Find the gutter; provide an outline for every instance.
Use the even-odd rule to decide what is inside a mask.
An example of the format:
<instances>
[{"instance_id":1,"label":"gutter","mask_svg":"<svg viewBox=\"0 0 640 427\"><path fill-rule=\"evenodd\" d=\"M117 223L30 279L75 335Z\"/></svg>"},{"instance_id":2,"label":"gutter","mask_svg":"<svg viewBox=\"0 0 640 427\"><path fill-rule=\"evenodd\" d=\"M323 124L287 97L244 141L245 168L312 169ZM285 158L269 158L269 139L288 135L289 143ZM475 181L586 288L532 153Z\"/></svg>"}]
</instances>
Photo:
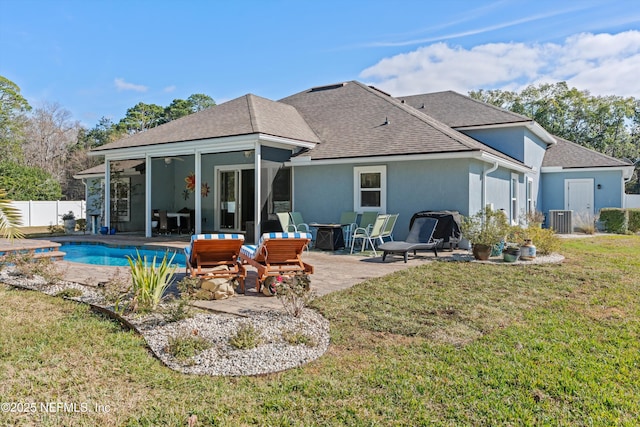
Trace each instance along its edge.
<instances>
[{"instance_id":1,"label":"gutter","mask_svg":"<svg viewBox=\"0 0 640 427\"><path fill-rule=\"evenodd\" d=\"M488 174L489 174L497 170L499 165L497 161L495 161L491 167L492 168L486 169L483 168L482 179L482 192L481 196L482 200L482 209L484 212L484 210L486 206L486 182Z\"/></svg>"}]
</instances>

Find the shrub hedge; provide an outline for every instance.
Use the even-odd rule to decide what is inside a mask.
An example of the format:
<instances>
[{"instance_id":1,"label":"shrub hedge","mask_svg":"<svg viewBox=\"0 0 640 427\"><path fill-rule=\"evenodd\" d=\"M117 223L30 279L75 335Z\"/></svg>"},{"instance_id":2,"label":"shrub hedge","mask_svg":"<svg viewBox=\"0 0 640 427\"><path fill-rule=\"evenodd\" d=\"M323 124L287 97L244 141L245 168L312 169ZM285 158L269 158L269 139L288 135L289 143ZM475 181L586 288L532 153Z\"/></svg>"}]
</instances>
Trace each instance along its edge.
<instances>
[{"instance_id":1,"label":"shrub hedge","mask_svg":"<svg viewBox=\"0 0 640 427\"><path fill-rule=\"evenodd\" d=\"M628 215L628 230L633 233L640 231L640 208L633 208L631 209L627 209Z\"/></svg>"}]
</instances>

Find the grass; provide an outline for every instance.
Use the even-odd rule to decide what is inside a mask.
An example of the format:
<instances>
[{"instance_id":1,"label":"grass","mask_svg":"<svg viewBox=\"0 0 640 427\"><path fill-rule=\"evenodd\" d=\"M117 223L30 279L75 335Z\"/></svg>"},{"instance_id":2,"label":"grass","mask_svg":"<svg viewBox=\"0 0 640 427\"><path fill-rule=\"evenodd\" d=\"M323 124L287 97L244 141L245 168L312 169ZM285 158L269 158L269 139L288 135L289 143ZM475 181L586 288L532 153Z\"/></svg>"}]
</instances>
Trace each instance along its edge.
<instances>
[{"instance_id":1,"label":"grass","mask_svg":"<svg viewBox=\"0 0 640 427\"><path fill-rule=\"evenodd\" d=\"M597 425L637 425L640 408L640 236L613 236L564 240L562 250L567 260L561 265L498 266L469 263L433 263L366 282L350 289L316 299L312 305L330 319L332 343L327 355L303 367L272 375L236 378L192 376L175 373L150 356L141 338L96 315L81 304L0 286L0 396L8 402L88 402L87 413L0 413L0 425L186 425L189 415L196 414L199 425L306 425ZM109 412L95 410L95 405L109 406Z\"/></svg>"}]
</instances>

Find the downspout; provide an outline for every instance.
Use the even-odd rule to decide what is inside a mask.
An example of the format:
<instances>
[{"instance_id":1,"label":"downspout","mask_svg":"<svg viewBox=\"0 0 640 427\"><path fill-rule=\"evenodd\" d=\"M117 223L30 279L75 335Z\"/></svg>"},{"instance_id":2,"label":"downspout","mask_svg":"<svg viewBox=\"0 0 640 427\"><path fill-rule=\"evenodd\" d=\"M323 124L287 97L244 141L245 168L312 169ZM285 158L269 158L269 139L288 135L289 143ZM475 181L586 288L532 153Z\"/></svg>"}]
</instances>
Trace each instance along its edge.
<instances>
[{"instance_id":1,"label":"downspout","mask_svg":"<svg viewBox=\"0 0 640 427\"><path fill-rule=\"evenodd\" d=\"M497 162L493 162L493 166L489 169L488 170L483 168L482 181L482 196L481 194L482 202L482 206L481 208L483 213L486 207L486 198L487 200L486 193L486 182L488 174L489 174L497 170L498 166L498 162L496 161Z\"/></svg>"}]
</instances>

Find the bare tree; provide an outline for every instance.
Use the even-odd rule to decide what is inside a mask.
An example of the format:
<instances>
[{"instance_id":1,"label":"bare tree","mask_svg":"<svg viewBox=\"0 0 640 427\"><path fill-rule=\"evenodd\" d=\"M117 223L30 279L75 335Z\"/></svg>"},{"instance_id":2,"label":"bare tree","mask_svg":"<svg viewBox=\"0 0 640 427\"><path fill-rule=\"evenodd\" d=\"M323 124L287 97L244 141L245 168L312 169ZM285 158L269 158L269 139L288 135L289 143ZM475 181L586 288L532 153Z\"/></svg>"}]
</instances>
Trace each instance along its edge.
<instances>
[{"instance_id":1,"label":"bare tree","mask_svg":"<svg viewBox=\"0 0 640 427\"><path fill-rule=\"evenodd\" d=\"M71 113L56 103L46 103L41 107L34 110L33 114L29 117L25 132L25 141L22 148L26 165L40 167L49 173L60 182L64 181L67 159L70 149L76 144L80 126L78 122L71 120Z\"/></svg>"}]
</instances>

